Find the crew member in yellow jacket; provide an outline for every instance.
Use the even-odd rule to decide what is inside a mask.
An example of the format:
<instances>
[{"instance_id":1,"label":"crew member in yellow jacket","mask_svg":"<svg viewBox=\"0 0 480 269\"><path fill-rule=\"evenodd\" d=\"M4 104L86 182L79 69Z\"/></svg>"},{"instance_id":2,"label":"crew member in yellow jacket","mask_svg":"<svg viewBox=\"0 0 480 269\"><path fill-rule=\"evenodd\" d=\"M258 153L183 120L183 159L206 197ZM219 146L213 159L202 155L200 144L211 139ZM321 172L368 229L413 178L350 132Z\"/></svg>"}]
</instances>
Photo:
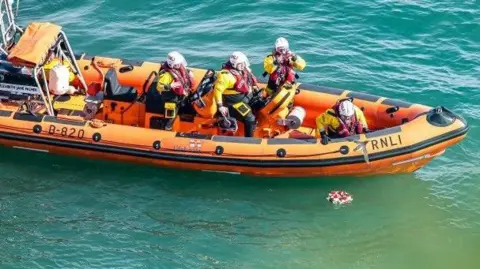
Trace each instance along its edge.
<instances>
[{"instance_id":1,"label":"crew member in yellow jacket","mask_svg":"<svg viewBox=\"0 0 480 269\"><path fill-rule=\"evenodd\" d=\"M325 145L328 144L328 138L339 138L357 134L369 132L368 126L365 118L363 112L348 99L342 99L331 109L329 109L316 118L316 135L321 138L321 143Z\"/></svg>"},{"instance_id":2,"label":"crew member in yellow jacket","mask_svg":"<svg viewBox=\"0 0 480 269\"><path fill-rule=\"evenodd\" d=\"M267 94L271 95L277 91L280 88L284 86L288 86L295 83L297 75L294 69L302 71L305 68L306 64L305 60L298 55L290 51L287 39L281 37L276 40L272 53L264 58L264 68L265 72L264 75L269 74L269 78L266 90Z\"/></svg>"},{"instance_id":3,"label":"crew member in yellow jacket","mask_svg":"<svg viewBox=\"0 0 480 269\"><path fill-rule=\"evenodd\" d=\"M244 137L252 137L256 126L256 119L249 104L250 98L249 97L253 90L258 90L257 80L249 68L249 62L246 56L241 52L236 51L230 56L229 61L224 64L221 71L219 73L214 85L214 97L220 114L225 117L233 116L238 120L243 122L245 126Z\"/></svg>"},{"instance_id":4,"label":"crew member in yellow jacket","mask_svg":"<svg viewBox=\"0 0 480 269\"><path fill-rule=\"evenodd\" d=\"M157 84L157 90L162 96L164 116L167 120L164 130L172 130L173 124L182 102L186 99L191 92L194 82L194 77L192 72L185 67L187 67L187 63L183 55L176 51L172 51L167 56L166 62L161 66L158 83Z\"/></svg>"}]
</instances>

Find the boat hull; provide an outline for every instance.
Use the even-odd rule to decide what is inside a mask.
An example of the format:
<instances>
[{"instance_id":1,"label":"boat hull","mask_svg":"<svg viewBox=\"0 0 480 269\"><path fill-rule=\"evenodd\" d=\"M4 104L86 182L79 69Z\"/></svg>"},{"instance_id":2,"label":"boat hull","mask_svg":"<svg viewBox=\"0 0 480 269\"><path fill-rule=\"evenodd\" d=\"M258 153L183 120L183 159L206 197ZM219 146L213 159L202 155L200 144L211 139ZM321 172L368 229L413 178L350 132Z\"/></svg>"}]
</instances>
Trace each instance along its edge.
<instances>
[{"instance_id":1,"label":"boat hull","mask_svg":"<svg viewBox=\"0 0 480 269\"><path fill-rule=\"evenodd\" d=\"M40 118L29 117L19 127L0 125L0 145L22 149L88 158L147 164L179 169L222 172L260 176L292 177L331 176L360 176L386 174L409 173L418 170L437 156L444 153L445 149L461 141L466 135L466 127L443 133L433 139L427 139L414 144L409 144L406 134L401 142L402 133L394 133L360 138L356 141L341 140L333 142L326 146L319 144L318 140L305 143L289 139L274 142L270 139L257 145L258 156L241 155L238 147L245 147L241 139L236 143L213 137L194 137L184 134L173 138L176 145L186 145L176 148L162 147L151 137L152 142L148 144L133 144L109 138L108 126L96 128L74 121L58 120L44 116ZM274 147L278 153L281 148L287 152L284 156L272 156L266 153L269 146ZM354 151L362 141L367 141L364 151ZM288 156L294 150L304 153L302 157ZM202 149L194 148L202 143ZM218 151L221 146L223 154ZM165 131L153 130L160 133ZM256 150L247 150L248 153ZM137 136L139 141L143 139ZM142 128L128 127L138 129Z\"/></svg>"},{"instance_id":2,"label":"boat hull","mask_svg":"<svg viewBox=\"0 0 480 269\"><path fill-rule=\"evenodd\" d=\"M195 170L199 171L260 176L291 177L340 176L363 176L393 174L411 173L421 168L434 158L446 152L441 148L449 145L441 145L423 150L419 151L414 154L370 162L370 164L363 164L363 163L344 165L335 165L323 167L265 167L259 168L252 166L221 165L196 163L179 161L171 161L158 158L148 157L144 156L140 157L133 154L123 154L72 148L65 147L32 142L24 142L16 140L0 139L2 145L18 149L39 152L102 160L107 160L158 166L175 169ZM459 136L458 140L463 139Z\"/></svg>"},{"instance_id":3,"label":"boat hull","mask_svg":"<svg viewBox=\"0 0 480 269\"><path fill-rule=\"evenodd\" d=\"M257 129L256 138L219 135L217 128L203 129L199 127L213 119L198 116L189 119L179 118L172 132L149 127L149 116L145 111L145 104L136 101L133 105L120 101L105 100L103 112L97 115L97 119L104 120L99 125L79 117L84 104L82 95L79 103L71 102L63 108L59 100L54 107L59 111L57 116L33 115L18 111L19 107L3 104L0 108L0 144L8 147L81 157L147 164L179 169L222 172L260 176L293 177L332 176L359 176L385 174L410 173L419 169L450 147L464 139L468 130L468 123L459 116L444 108L435 108L353 91L305 84L300 84L294 98L294 105L303 107L307 113L299 132L307 133L310 138L293 137L286 133L272 134L270 129L276 128L274 121L264 120ZM352 98L355 105L362 109L373 132L330 141L329 145L322 145L315 135L315 118L341 98ZM150 75L160 67L160 63L155 63L100 57L93 58L82 55L77 57L80 67L88 85L102 82L103 76L99 71L105 72L112 68L118 71L118 80L121 84L136 88L140 95L149 81ZM194 69L197 84L205 74L207 70ZM130 67L125 73L118 70L126 67ZM266 138L261 132L270 130ZM124 114L118 112L127 110L129 114ZM112 112L114 103L117 112ZM95 60L96 68L91 67Z\"/></svg>"}]
</instances>

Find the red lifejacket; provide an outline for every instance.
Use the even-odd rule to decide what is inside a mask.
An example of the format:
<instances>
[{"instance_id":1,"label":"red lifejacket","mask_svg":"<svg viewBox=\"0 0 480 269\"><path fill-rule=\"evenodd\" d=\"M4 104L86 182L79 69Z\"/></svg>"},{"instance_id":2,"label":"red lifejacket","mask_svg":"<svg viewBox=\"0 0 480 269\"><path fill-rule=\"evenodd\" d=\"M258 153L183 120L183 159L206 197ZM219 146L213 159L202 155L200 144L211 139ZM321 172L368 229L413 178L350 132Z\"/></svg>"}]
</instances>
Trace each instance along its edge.
<instances>
[{"instance_id":1,"label":"red lifejacket","mask_svg":"<svg viewBox=\"0 0 480 269\"><path fill-rule=\"evenodd\" d=\"M241 93L248 93L249 89L253 86L257 85L257 81L255 77L250 71L246 70L246 68L242 75L242 73L234 68L228 63L224 65L223 69L227 70L235 77L236 81L233 89Z\"/></svg>"},{"instance_id":2,"label":"red lifejacket","mask_svg":"<svg viewBox=\"0 0 480 269\"><path fill-rule=\"evenodd\" d=\"M295 81L295 74L296 74L293 68L293 67L288 61L284 60L284 62L278 65L277 69L271 74L270 75L269 80L273 83L278 87L282 85L287 82L292 83L296 82ZM276 52L271 55L274 59L278 56L282 56L277 52Z\"/></svg>"},{"instance_id":3,"label":"red lifejacket","mask_svg":"<svg viewBox=\"0 0 480 269\"><path fill-rule=\"evenodd\" d=\"M193 86L193 79L189 74L189 73L185 68L184 66L181 66L180 70L171 68L166 64L166 63L162 65L161 70L168 72L173 76L174 82L178 82L182 85L178 87L172 87L172 90L178 95L184 95L184 93L190 91Z\"/></svg>"},{"instance_id":4,"label":"red lifejacket","mask_svg":"<svg viewBox=\"0 0 480 269\"><path fill-rule=\"evenodd\" d=\"M339 112L339 106L340 102L335 105L334 105L333 109L339 120L340 124L336 131L340 136L346 137L352 135L359 134L363 132L363 127L361 123L358 120L356 116L356 112L355 112L351 121L348 125L342 120L341 120Z\"/></svg>"}]
</instances>

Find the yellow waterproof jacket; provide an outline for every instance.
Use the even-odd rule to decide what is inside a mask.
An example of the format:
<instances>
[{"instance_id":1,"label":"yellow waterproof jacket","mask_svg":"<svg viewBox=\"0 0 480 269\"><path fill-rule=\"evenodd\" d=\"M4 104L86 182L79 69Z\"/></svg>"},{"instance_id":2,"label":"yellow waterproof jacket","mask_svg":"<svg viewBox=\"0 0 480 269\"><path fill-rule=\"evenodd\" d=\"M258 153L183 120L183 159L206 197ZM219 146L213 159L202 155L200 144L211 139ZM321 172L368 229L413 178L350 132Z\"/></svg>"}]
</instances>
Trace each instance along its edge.
<instances>
[{"instance_id":1,"label":"yellow waterproof jacket","mask_svg":"<svg viewBox=\"0 0 480 269\"><path fill-rule=\"evenodd\" d=\"M159 79L157 83L157 87L156 88L159 93L162 93L164 90L165 92L165 85L171 85L174 81L174 77L169 73L171 72L161 72L160 76L159 74Z\"/></svg>"},{"instance_id":2,"label":"yellow waterproof jacket","mask_svg":"<svg viewBox=\"0 0 480 269\"><path fill-rule=\"evenodd\" d=\"M264 69L268 74L272 74L277 69L278 65L275 65L274 62L275 59L273 55L269 55L264 58ZM302 71L305 68L306 64L305 60L299 56L297 54L296 58L297 57L296 61L293 62L293 67L298 70Z\"/></svg>"},{"instance_id":3,"label":"yellow waterproof jacket","mask_svg":"<svg viewBox=\"0 0 480 269\"><path fill-rule=\"evenodd\" d=\"M234 89L236 81L236 80L235 76L229 71L224 69L219 72L219 73L215 82L214 87L214 98L216 103L219 104L223 104L222 97L223 94L227 95L238 94L238 92Z\"/></svg>"},{"instance_id":4,"label":"yellow waterproof jacket","mask_svg":"<svg viewBox=\"0 0 480 269\"><path fill-rule=\"evenodd\" d=\"M332 133L336 133L337 128L339 127L341 123L340 122L338 117L333 109L329 109L316 118L316 136L320 138L320 132L324 131L325 130L327 134ZM361 123L364 128L368 128L366 120L363 113L357 106L354 107L357 121Z\"/></svg>"}]
</instances>

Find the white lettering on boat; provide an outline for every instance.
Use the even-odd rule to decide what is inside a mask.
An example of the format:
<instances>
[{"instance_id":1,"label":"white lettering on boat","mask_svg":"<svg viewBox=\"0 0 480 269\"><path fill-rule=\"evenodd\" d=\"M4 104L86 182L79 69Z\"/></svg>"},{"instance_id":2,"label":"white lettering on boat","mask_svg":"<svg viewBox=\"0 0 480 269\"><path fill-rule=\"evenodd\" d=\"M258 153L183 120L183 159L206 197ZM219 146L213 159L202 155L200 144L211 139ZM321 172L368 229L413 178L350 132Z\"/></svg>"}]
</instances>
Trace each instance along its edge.
<instances>
[{"instance_id":1,"label":"white lettering on boat","mask_svg":"<svg viewBox=\"0 0 480 269\"><path fill-rule=\"evenodd\" d=\"M38 94L39 92L38 87L34 86L19 85L15 84L4 83L0 83L0 90L2 90L14 93L21 94Z\"/></svg>"}]
</instances>

